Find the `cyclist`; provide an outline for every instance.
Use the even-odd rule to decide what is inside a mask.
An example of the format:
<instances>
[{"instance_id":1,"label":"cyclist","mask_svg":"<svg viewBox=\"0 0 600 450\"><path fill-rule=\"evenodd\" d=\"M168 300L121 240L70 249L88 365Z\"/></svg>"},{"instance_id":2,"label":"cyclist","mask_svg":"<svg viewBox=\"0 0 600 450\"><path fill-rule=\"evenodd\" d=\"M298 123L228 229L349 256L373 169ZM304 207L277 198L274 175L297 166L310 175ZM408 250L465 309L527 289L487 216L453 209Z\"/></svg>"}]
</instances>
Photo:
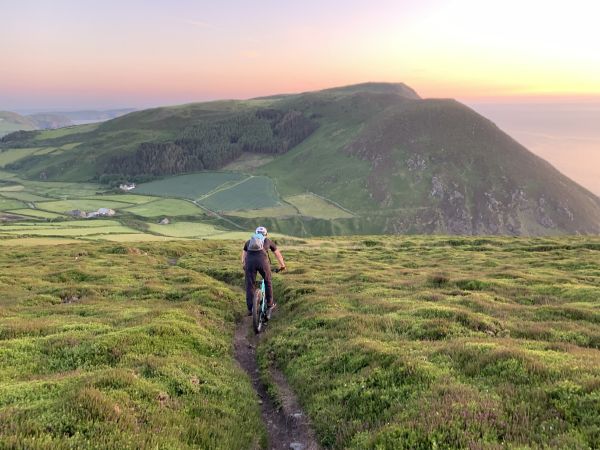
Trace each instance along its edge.
<instances>
[{"instance_id":1,"label":"cyclist","mask_svg":"<svg viewBox=\"0 0 600 450\"><path fill-rule=\"evenodd\" d=\"M267 237L268 231L264 226L259 226L250 240L246 241L241 256L241 260L245 275L246 299L248 311L248 316L252 315L254 288L255 290L256 273L259 272L265 281L265 294L268 310L267 317L270 317L271 312L276 306L273 300L273 291L272 286L270 261L268 257L268 251L271 250L275 255L279 263L281 271L285 270L286 266L282 255L275 244Z\"/></svg>"}]
</instances>

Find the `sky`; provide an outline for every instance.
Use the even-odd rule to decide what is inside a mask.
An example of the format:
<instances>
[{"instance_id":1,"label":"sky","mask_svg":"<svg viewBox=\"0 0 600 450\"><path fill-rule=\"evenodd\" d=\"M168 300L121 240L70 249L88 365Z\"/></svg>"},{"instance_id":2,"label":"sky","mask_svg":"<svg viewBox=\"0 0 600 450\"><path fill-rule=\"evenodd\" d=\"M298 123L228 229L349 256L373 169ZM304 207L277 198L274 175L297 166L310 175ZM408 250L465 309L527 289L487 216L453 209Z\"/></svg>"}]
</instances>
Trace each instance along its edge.
<instances>
[{"instance_id":1,"label":"sky","mask_svg":"<svg viewBox=\"0 0 600 450\"><path fill-rule=\"evenodd\" d=\"M131 107L139 108L227 98L248 98L279 93L292 93L369 81L405 82L423 97L457 98L498 123L500 127L581 184L600 194L600 117L600 0L295 0L0 0L0 110L27 112Z\"/></svg>"},{"instance_id":2,"label":"sky","mask_svg":"<svg viewBox=\"0 0 600 450\"><path fill-rule=\"evenodd\" d=\"M304 91L367 81L404 81L425 97L452 97L464 100L496 99L559 96L577 99L600 98L600 2L593 0L486 0L344 0L293 1L269 0L167 0L0 0L0 108L9 110L70 109L110 107L142 107L223 98L244 98L275 93Z\"/></svg>"}]
</instances>

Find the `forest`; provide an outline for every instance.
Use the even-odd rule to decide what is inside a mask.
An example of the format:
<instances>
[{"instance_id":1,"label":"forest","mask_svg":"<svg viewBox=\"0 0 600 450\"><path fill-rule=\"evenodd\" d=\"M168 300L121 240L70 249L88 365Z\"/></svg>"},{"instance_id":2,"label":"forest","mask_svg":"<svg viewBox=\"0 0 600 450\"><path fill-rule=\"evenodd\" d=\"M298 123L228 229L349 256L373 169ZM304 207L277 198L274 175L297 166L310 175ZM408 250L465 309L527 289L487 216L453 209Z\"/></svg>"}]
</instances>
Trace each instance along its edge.
<instances>
[{"instance_id":1,"label":"forest","mask_svg":"<svg viewBox=\"0 0 600 450\"><path fill-rule=\"evenodd\" d=\"M165 175L204 170L213 170L218 169L238 158L244 152L275 154L285 153L308 137L318 127L317 123L305 117L302 113L293 110L287 111L272 109L263 109L251 112L246 112L215 121L205 121L186 127L174 140L166 142L144 142L131 154L111 158L104 173L134 176L142 174Z\"/></svg>"}]
</instances>

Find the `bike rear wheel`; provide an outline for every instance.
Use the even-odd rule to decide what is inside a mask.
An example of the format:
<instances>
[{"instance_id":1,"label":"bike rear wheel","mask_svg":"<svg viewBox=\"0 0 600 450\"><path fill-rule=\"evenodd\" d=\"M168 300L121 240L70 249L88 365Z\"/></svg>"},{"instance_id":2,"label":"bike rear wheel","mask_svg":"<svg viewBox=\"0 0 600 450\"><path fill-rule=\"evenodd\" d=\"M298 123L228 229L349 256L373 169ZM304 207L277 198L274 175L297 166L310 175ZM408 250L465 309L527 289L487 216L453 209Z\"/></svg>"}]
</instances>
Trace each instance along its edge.
<instances>
[{"instance_id":1,"label":"bike rear wheel","mask_svg":"<svg viewBox=\"0 0 600 450\"><path fill-rule=\"evenodd\" d=\"M253 326L255 333L259 334L263 326L262 307L262 293L261 289L255 289L254 293L253 304Z\"/></svg>"}]
</instances>

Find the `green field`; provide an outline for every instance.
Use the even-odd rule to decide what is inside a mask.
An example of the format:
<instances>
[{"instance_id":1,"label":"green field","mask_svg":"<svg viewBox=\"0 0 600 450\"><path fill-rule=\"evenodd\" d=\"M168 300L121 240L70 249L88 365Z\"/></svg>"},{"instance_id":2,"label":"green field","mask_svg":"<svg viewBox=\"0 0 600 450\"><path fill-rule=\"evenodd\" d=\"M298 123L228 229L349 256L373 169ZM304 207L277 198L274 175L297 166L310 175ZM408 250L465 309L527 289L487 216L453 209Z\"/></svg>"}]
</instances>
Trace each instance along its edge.
<instances>
[{"instance_id":1,"label":"green field","mask_svg":"<svg viewBox=\"0 0 600 450\"><path fill-rule=\"evenodd\" d=\"M241 217L245 218L278 217L283 217L294 216L298 215L297 209L291 205L286 203L281 204L276 206L258 209L245 210L241 210L227 211L226 214L233 216Z\"/></svg>"},{"instance_id":2,"label":"green field","mask_svg":"<svg viewBox=\"0 0 600 450\"><path fill-rule=\"evenodd\" d=\"M249 211L257 211L255 217L265 216L263 209L282 206L272 180L266 176L252 177L236 173L224 172L205 172L201 173L171 177L139 185L135 190L136 193L161 196L179 197L198 201L202 205L211 210L222 212L228 212L240 210L245 211L247 216ZM148 218L161 214L148 215L144 213ZM286 211L292 211L288 207Z\"/></svg>"},{"instance_id":3,"label":"green field","mask_svg":"<svg viewBox=\"0 0 600 450\"><path fill-rule=\"evenodd\" d=\"M122 194L118 195L100 195L92 197L91 199L98 200L104 200L121 202L133 204L141 204L146 203L152 201L158 200L158 198L154 196L150 196L129 194Z\"/></svg>"},{"instance_id":4,"label":"green field","mask_svg":"<svg viewBox=\"0 0 600 450\"><path fill-rule=\"evenodd\" d=\"M0 188L0 192L7 193L12 193L22 191L25 189L22 185L14 184L7 184L5 185L1 185Z\"/></svg>"},{"instance_id":5,"label":"green field","mask_svg":"<svg viewBox=\"0 0 600 450\"><path fill-rule=\"evenodd\" d=\"M0 211L6 211L14 209L18 209L24 207L24 203L21 202L13 199L0 197Z\"/></svg>"},{"instance_id":6,"label":"green field","mask_svg":"<svg viewBox=\"0 0 600 450\"><path fill-rule=\"evenodd\" d=\"M32 236L57 237L71 238L76 237L92 237L95 239L103 239L108 235L117 234L121 235L128 234L138 234L138 231L127 226L123 226L120 222L111 220L77 220L54 222L40 222L12 223L0 227L0 236L5 237L20 237L26 239Z\"/></svg>"},{"instance_id":7,"label":"green field","mask_svg":"<svg viewBox=\"0 0 600 450\"><path fill-rule=\"evenodd\" d=\"M301 194L285 198L285 201L291 204L299 210L302 215L307 216L325 219L330 219L349 218L353 217L351 214L313 194Z\"/></svg>"},{"instance_id":8,"label":"green field","mask_svg":"<svg viewBox=\"0 0 600 450\"><path fill-rule=\"evenodd\" d=\"M36 203L37 208L51 212L62 213L73 210L80 210L88 212L96 211L101 208L110 208L116 210L121 210L129 207L132 204L110 200L106 200L98 198L91 199L79 199L42 202Z\"/></svg>"},{"instance_id":9,"label":"green field","mask_svg":"<svg viewBox=\"0 0 600 450\"><path fill-rule=\"evenodd\" d=\"M177 222L166 225L152 224L149 225L149 230L154 233L166 236L179 237L202 237L225 233L224 231L218 229L211 225L207 224L192 222Z\"/></svg>"},{"instance_id":10,"label":"green field","mask_svg":"<svg viewBox=\"0 0 600 450\"><path fill-rule=\"evenodd\" d=\"M69 230L73 228L101 228L111 226L116 226L120 225L119 221L102 219L86 219L82 220L73 220L53 222L36 222L16 223L0 226L0 231L5 230L36 229L58 229Z\"/></svg>"},{"instance_id":11,"label":"green field","mask_svg":"<svg viewBox=\"0 0 600 450\"><path fill-rule=\"evenodd\" d=\"M137 186L134 192L142 194L153 195L167 197L174 197L185 198L195 200L222 186L238 182L248 177L242 174L223 172L204 172L200 173L170 177L164 179L141 184Z\"/></svg>"},{"instance_id":12,"label":"green field","mask_svg":"<svg viewBox=\"0 0 600 450\"><path fill-rule=\"evenodd\" d=\"M47 219L64 218L64 216L59 214L53 213L47 211L43 211L35 209L19 209L15 210L10 210L6 212L22 215L39 218Z\"/></svg>"},{"instance_id":13,"label":"green field","mask_svg":"<svg viewBox=\"0 0 600 450\"><path fill-rule=\"evenodd\" d=\"M153 218L164 216L172 217L175 216L201 216L204 214L202 209L187 201L175 199L161 199L127 208L125 211L142 217Z\"/></svg>"},{"instance_id":14,"label":"green field","mask_svg":"<svg viewBox=\"0 0 600 450\"><path fill-rule=\"evenodd\" d=\"M27 238L15 238L5 239L7 238L0 239L0 246L7 247L21 247L25 248L43 246L52 246L68 244L78 244L81 242L78 240L66 238L44 237L43 238L37 237L29 237Z\"/></svg>"},{"instance_id":15,"label":"green field","mask_svg":"<svg viewBox=\"0 0 600 450\"><path fill-rule=\"evenodd\" d=\"M11 269L0 274L0 295L2 306L0 361L0 447L33 449L64 448L127 449L256 448L265 444L265 436L255 395L248 380L233 360L231 339L236 318L242 309L237 293L223 284L195 271L166 265L167 256L180 254L184 249L178 246L137 249L114 244L28 248L8 247L0 255L0 264Z\"/></svg>"},{"instance_id":16,"label":"green field","mask_svg":"<svg viewBox=\"0 0 600 450\"><path fill-rule=\"evenodd\" d=\"M30 236L67 237L90 236L101 236L111 234L137 233L137 231L130 228L119 225L115 226L99 227L63 228L41 227L35 227L12 230L5 230L4 228L0 228L0 235L17 236Z\"/></svg>"},{"instance_id":17,"label":"green field","mask_svg":"<svg viewBox=\"0 0 600 450\"><path fill-rule=\"evenodd\" d=\"M76 183L54 182L47 182L23 180L15 177L10 180L18 185L9 186L3 191L25 191L34 194L46 197L61 198L82 198L94 196L103 188L101 186L89 183Z\"/></svg>"},{"instance_id":18,"label":"green field","mask_svg":"<svg viewBox=\"0 0 600 450\"><path fill-rule=\"evenodd\" d=\"M211 195L201 199L200 203L210 209L217 211L248 210L273 207L279 205L279 199L272 180L268 177L260 176L258 177L252 177L230 188L219 191Z\"/></svg>"},{"instance_id":19,"label":"green field","mask_svg":"<svg viewBox=\"0 0 600 450\"><path fill-rule=\"evenodd\" d=\"M145 242L166 242L175 240L179 239L175 237L161 236L143 233L131 233L123 234L115 233L113 234L93 236L93 240L98 240L118 242L126 243Z\"/></svg>"},{"instance_id":20,"label":"green field","mask_svg":"<svg viewBox=\"0 0 600 450\"><path fill-rule=\"evenodd\" d=\"M44 197L34 194L22 191L10 192L3 192L0 197L10 198L28 202L48 201L49 199L48 197Z\"/></svg>"}]
</instances>

